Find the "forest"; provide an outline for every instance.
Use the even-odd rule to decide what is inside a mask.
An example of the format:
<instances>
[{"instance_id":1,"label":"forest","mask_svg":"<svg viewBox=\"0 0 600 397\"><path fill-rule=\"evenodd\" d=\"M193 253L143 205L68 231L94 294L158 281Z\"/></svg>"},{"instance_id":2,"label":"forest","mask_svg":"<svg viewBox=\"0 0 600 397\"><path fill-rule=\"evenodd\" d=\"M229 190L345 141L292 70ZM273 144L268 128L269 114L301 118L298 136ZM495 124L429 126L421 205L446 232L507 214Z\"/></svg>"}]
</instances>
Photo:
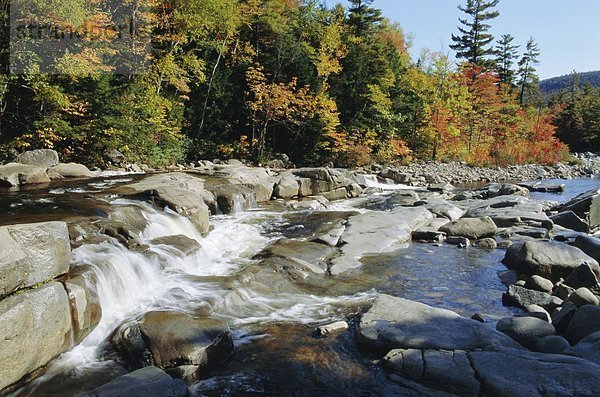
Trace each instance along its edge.
<instances>
[{"instance_id":1,"label":"forest","mask_svg":"<svg viewBox=\"0 0 600 397\"><path fill-rule=\"evenodd\" d=\"M131 161L158 167L200 159L235 158L261 164L284 152L296 165L362 166L372 163L405 163L415 159L446 161L458 160L480 165L531 163L549 164L569 159L569 143L574 150L598 150L600 139L600 95L597 88L576 86L545 102L540 93L535 69L540 51L533 37L520 47L509 33L495 39L489 32L491 22L498 16L498 0L467 0L459 6L464 15L451 39L459 63L449 54L427 51L414 61L409 54L410 43L399 25L384 17L373 0L352 0L349 8L339 5L329 7L317 0L122 0L67 0L56 2L37 0L1 0L0 61L0 161L8 161L15 153L38 148L57 149L62 159L103 167L109 151L116 148Z\"/></svg>"}]
</instances>

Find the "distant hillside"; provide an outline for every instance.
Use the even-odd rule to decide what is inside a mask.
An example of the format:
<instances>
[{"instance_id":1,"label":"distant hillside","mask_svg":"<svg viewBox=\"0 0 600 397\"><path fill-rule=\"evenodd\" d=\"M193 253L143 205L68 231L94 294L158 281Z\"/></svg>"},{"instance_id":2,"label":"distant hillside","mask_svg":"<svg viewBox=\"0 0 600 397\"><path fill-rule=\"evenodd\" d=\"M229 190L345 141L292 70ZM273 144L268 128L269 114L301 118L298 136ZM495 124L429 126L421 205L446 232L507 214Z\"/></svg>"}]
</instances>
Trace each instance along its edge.
<instances>
[{"instance_id":1,"label":"distant hillside","mask_svg":"<svg viewBox=\"0 0 600 397\"><path fill-rule=\"evenodd\" d=\"M540 84L540 88L543 94L547 96L558 92L564 89L568 89L573 83L573 75L572 74L543 80ZM595 71L582 73L578 73L577 77L581 86L588 82L595 87L600 87L600 71Z\"/></svg>"}]
</instances>

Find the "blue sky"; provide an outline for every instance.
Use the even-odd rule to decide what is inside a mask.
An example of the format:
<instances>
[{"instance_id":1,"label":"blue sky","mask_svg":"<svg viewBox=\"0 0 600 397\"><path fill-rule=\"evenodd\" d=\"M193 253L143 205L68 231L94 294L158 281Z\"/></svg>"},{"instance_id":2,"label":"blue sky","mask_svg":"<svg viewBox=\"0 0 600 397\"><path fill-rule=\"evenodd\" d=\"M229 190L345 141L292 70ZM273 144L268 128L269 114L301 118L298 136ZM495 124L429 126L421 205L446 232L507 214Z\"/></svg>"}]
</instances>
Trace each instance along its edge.
<instances>
[{"instance_id":1,"label":"blue sky","mask_svg":"<svg viewBox=\"0 0 600 397\"><path fill-rule=\"evenodd\" d=\"M567 74L574 70L580 72L600 70L600 0L501 0L497 8L500 12L500 16L492 22L492 33L497 37L505 33L509 33L516 37L515 41L523 46L531 35L538 42L541 52L538 74L542 79ZM374 6L382 9L385 16L401 25L406 33L412 35L413 45L411 52L417 58L422 48L453 53L449 48L451 33L457 33L458 17L463 15L456 7L465 0L375 0ZM347 1L325 0L329 6L339 2L347 5Z\"/></svg>"}]
</instances>

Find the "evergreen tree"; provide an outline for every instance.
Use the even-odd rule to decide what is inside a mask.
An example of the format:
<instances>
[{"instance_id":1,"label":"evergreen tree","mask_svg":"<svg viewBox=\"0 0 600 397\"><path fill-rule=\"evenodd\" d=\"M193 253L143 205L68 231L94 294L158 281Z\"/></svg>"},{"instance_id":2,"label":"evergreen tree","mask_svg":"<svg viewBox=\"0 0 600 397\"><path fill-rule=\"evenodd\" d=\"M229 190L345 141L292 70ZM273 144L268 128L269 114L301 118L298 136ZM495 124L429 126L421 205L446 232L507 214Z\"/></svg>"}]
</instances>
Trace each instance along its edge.
<instances>
[{"instance_id":1,"label":"evergreen tree","mask_svg":"<svg viewBox=\"0 0 600 397\"><path fill-rule=\"evenodd\" d=\"M372 29L383 20L381 10L371 7L374 1L375 0L350 0L351 6L349 9L348 23L355 29L355 35L360 36Z\"/></svg>"},{"instance_id":2,"label":"evergreen tree","mask_svg":"<svg viewBox=\"0 0 600 397\"><path fill-rule=\"evenodd\" d=\"M515 70L513 70L513 66L518 55L517 51L520 46L511 44L514 40L514 36L505 33L497 43L496 49L497 55L496 61L498 76L502 82L510 86L514 85L515 79Z\"/></svg>"},{"instance_id":3,"label":"evergreen tree","mask_svg":"<svg viewBox=\"0 0 600 397\"><path fill-rule=\"evenodd\" d=\"M452 41L455 43L449 47L457 52L457 57L464 59L470 63L480 66L489 67L493 65L493 61L487 58L495 53L490 45L494 38L491 34L487 33L491 27L487 22L499 16L499 12L493 9L499 2L499 0L493 0L489 1L481 0L467 0L466 6L457 7L469 17L465 18L458 18L461 24L458 28L460 35L452 35Z\"/></svg>"},{"instance_id":4,"label":"evergreen tree","mask_svg":"<svg viewBox=\"0 0 600 397\"><path fill-rule=\"evenodd\" d=\"M521 105L524 104L526 91L530 91L531 94L539 83L539 79L536 73L535 65L540 64L538 59L540 52L538 45L531 36L526 45L526 49L518 64L519 68L518 72L520 79L520 96L519 96Z\"/></svg>"}]
</instances>

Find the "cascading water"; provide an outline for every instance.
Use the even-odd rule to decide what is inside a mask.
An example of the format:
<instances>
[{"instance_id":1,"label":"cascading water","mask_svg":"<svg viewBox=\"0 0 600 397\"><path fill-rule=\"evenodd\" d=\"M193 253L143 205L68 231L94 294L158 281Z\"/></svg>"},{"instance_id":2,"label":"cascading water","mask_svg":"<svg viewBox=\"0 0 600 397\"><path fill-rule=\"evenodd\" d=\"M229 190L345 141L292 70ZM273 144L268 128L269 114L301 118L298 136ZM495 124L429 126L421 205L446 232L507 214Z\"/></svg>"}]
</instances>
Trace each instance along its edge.
<instances>
[{"instance_id":1,"label":"cascading water","mask_svg":"<svg viewBox=\"0 0 600 397\"><path fill-rule=\"evenodd\" d=\"M84 245L72 251L72 264L88 266L94 272L99 301L103 312L101 321L91 334L80 344L51 363L44 374L14 395L35 395L36 388L54 378L68 374L74 376L110 363L103 355L109 335L121 324L136 318L151 310L179 310L192 312L203 305L210 304L214 317L225 319L235 328L259 322L288 321L300 323L314 323L332 319L345 303L363 302L372 297L368 294L360 294L350 297L326 298L303 294L263 294L244 287L231 289L228 283L241 267L252 262L251 257L279 236L265 237L262 228L270 220L281 220L281 214L262 211L243 212L232 216L218 216L210 218L213 229L208 236L201 236L188 219L170 210L159 210L146 203L127 200L114 200L112 206L134 206L141 210L148 225L137 238L149 248L143 252L128 249L115 239L98 244ZM172 246L152 243L158 237L181 235L199 242L201 249L189 255ZM234 329L234 335L244 333Z\"/></svg>"}]
</instances>

